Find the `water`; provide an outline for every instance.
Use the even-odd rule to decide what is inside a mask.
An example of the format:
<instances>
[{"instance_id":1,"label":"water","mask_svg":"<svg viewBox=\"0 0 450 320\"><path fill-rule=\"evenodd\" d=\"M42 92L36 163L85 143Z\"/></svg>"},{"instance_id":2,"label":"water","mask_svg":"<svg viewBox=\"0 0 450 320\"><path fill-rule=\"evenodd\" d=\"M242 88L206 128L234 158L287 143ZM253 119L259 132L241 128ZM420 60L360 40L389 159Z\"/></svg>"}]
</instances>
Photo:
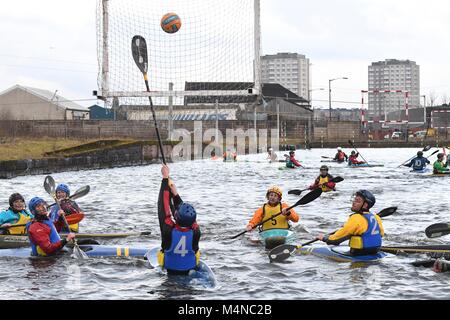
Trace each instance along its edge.
<instances>
[{"instance_id":1,"label":"water","mask_svg":"<svg viewBox=\"0 0 450 320\"><path fill-rule=\"evenodd\" d=\"M215 272L219 286L213 290L194 285L177 285L149 268L145 261L136 259L93 259L82 261L66 258L41 261L14 258L0 259L0 299L247 299L409 299L450 298L447 284L450 274L436 274L431 269L415 268L409 264L418 257L389 257L379 263L361 266L334 262L312 256L298 256L283 264L269 264L265 249L251 242L252 234L230 242L226 238L243 230L254 211L264 203L267 187L276 184L283 188L286 202L294 204L299 198L286 195L289 189L302 189L310 185L318 174L321 156L334 156L335 150L297 151L297 156L308 169L304 170L282 171L277 169L281 164L252 163L248 162L228 163L207 161L185 162L171 165L172 176L184 201L192 203L197 209L203 236L201 241L202 257ZM330 232L341 226L349 216L350 198L354 191L363 188L373 191L377 198L376 210L394 206L399 206L398 213L385 219L386 245L408 245L444 243L449 239L428 240L424 233L425 228L433 223L449 221L448 179L410 174L407 168L395 169L399 164L413 155L418 150L408 149L360 149L365 158L376 163L384 163L387 167L353 169L340 165L330 164L332 175L345 177L345 181L338 185L338 193L324 195L313 203L297 209L302 221L296 229L299 244L313 239L316 234ZM159 228L157 218L157 199L161 182L160 165L143 167L53 174L56 181L68 183L73 190L89 184L92 192L78 202L87 215L81 227L82 232L115 232L152 231L152 237L115 240L104 243L153 248L159 246ZM0 181L0 202L6 209L9 193L20 192L27 198L38 195L49 199L43 188L44 175ZM262 160L264 155L252 155L239 159Z\"/></svg>"}]
</instances>

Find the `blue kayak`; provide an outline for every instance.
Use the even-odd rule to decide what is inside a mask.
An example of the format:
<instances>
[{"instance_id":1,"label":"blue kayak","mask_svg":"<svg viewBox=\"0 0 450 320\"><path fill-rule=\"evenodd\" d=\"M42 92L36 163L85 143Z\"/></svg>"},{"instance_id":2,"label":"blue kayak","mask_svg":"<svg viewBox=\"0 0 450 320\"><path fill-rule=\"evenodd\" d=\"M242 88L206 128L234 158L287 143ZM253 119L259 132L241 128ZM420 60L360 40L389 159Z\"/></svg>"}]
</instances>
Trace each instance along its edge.
<instances>
[{"instance_id":1,"label":"blue kayak","mask_svg":"<svg viewBox=\"0 0 450 320\"><path fill-rule=\"evenodd\" d=\"M370 164L364 163L366 164L353 164L348 166L351 168L371 168L380 167L384 167L384 165L380 164Z\"/></svg>"},{"instance_id":2,"label":"blue kayak","mask_svg":"<svg viewBox=\"0 0 450 320\"><path fill-rule=\"evenodd\" d=\"M289 244L296 240L295 234L294 232L290 230L280 229L270 229L272 230L268 230L260 232L259 235L260 241L265 245L266 249L272 249L278 246L285 244Z\"/></svg>"},{"instance_id":3,"label":"blue kayak","mask_svg":"<svg viewBox=\"0 0 450 320\"><path fill-rule=\"evenodd\" d=\"M308 246L300 249L299 252L305 255L314 255L319 257L323 257L329 259L339 262L368 262L380 260L387 256L387 254L383 252L380 252L374 255L360 256L354 256L350 255L350 248L347 246Z\"/></svg>"},{"instance_id":4,"label":"blue kayak","mask_svg":"<svg viewBox=\"0 0 450 320\"><path fill-rule=\"evenodd\" d=\"M80 245L81 250L85 252L89 257L135 257L144 258L149 251L149 248L132 248L121 246L113 246L91 245ZM4 249L0 250L0 257L8 257L31 258L41 258L39 257L31 257L31 248L19 248L15 249ZM72 251L68 251L69 254Z\"/></svg>"},{"instance_id":5,"label":"blue kayak","mask_svg":"<svg viewBox=\"0 0 450 320\"><path fill-rule=\"evenodd\" d=\"M211 288L215 288L217 285L217 281L214 273L208 265L204 261L200 261L199 265L195 270L191 270L188 275L168 275L169 279L177 283L187 285L200 285L204 287ZM160 250L159 248L154 248L147 253L146 257L150 264L152 268L156 270L159 273L164 275L168 272L162 268L159 264L157 255Z\"/></svg>"},{"instance_id":6,"label":"blue kayak","mask_svg":"<svg viewBox=\"0 0 450 320\"><path fill-rule=\"evenodd\" d=\"M430 173L431 171L431 169L427 168L425 168L421 170L412 170L409 172L413 173L420 174Z\"/></svg>"}]
</instances>

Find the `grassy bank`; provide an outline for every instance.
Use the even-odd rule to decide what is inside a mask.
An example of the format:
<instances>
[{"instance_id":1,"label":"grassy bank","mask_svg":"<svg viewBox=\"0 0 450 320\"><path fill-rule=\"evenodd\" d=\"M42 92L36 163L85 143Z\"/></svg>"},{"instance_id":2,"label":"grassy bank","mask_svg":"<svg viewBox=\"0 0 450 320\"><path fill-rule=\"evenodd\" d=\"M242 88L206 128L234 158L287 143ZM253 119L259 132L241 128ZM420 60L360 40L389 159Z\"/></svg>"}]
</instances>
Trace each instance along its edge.
<instances>
[{"instance_id":1,"label":"grassy bank","mask_svg":"<svg viewBox=\"0 0 450 320\"><path fill-rule=\"evenodd\" d=\"M95 140L63 139L44 138L40 139L25 139L3 140L0 144L0 161L31 159L40 159L45 157L45 153L55 151L61 149L71 148L76 146L94 141Z\"/></svg>"}]
</instances>

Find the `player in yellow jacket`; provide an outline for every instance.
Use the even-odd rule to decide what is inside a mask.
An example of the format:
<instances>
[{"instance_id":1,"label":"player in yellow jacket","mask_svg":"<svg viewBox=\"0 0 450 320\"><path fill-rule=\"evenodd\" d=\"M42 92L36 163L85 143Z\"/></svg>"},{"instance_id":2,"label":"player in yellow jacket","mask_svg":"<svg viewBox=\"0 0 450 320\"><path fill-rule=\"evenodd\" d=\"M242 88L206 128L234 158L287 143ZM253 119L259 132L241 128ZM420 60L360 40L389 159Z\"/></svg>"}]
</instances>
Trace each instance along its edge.
<instances>
[{"instance_id":1,"label":"player in yellow jacket","mask_svg":"<svg viewBox=\"0 0 450 320\"><path fill-rule=\"evenodd\" d=\"M382 239L384 236L384 230L381 218L377 215L371 213L370 210L375 204L376 200L373 194L366 190L361 190L355 193L351 210L354 212L342 228L335 233L329 236L320 235L316 238L330 245L338 245L345 241L350 240L350 244L351 254L355 256L370 255L378 253L382 245Z\"/></svg>"}]
</instances>

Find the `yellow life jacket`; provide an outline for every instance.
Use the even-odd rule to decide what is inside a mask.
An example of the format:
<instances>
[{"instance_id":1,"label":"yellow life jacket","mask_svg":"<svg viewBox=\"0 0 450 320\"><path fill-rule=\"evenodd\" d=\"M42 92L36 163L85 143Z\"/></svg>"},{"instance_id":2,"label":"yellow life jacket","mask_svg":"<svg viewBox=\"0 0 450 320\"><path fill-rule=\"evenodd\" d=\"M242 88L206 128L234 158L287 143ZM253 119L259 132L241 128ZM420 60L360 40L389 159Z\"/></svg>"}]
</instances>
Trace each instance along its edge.
<instances>
[{"instance_id":1,"label":"yellow life jacket","mask_svg":"<svg viewBox=\"0 0 450 320\"><path fill-rule=\"evenodd\" d=\"M334 190L329 188L325 185L325 184L329 182L329 180L330 180L328 176L327 175L324 179L324 177L320 176L319 179L319 185L322 185L322 191L325 192L330 192Z\"/></svg>"},{"instance_id":2,"label":"yellow life jacket","mask_svg":"<svg viewBox=\"0 0 450 320\"><path fill-rule=\"evenodd\" d=\"M24 235L27 233L25 225L20 227L13 227L9 228L9 234L12 235ZM19 213L20 218L19 219L17 223L13 225L20 225L27 224L30 220L31 222L31 218L22 214Z\"/></svg>"},{"instance_id":3,"label":"yellow life jacket","mask_svg":"<svg viewBox=\"0 0 450 320\"><path fill-rule=\"evenodd\" d=\"M71 232L78 233L79 231L79 223L74 224L70 225L69 225Z\"/></svg>"},{"instance_id":4,"label":"yellow life jacket","mask_svg":"<svg viewBox=\"0 0 450 320\"><path fill-rule=\"evenodd\" d=\"M263 231L275 229L290 229L289 221L288 220L285 216L281 215L280 215L275 218L267 222L261 227L261 231ZM270 206L271 205L265 204L263 207L263 221L269 219L282 211L282 205L280 202L280 204L274 207Z\"/></svg>"}]
</instances>

